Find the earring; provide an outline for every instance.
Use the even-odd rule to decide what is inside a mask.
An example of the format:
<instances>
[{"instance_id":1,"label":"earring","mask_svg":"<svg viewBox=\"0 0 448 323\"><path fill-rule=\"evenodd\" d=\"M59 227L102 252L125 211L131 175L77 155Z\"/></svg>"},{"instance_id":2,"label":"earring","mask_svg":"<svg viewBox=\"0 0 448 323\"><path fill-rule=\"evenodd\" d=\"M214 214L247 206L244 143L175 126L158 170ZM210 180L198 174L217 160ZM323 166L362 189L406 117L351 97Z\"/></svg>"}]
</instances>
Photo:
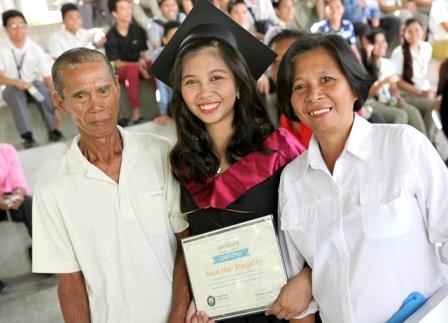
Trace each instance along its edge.
<instances>
[{"instance_id":1,"label":"earring","mask_svg":"<svg viewBox=\"0 0 448 323\"><path fill-rule=\"evenodd\" d=\"M238 91L236 94L236 99L239 100L240 98L240 94Z\"/></svg>"}]
</instances>

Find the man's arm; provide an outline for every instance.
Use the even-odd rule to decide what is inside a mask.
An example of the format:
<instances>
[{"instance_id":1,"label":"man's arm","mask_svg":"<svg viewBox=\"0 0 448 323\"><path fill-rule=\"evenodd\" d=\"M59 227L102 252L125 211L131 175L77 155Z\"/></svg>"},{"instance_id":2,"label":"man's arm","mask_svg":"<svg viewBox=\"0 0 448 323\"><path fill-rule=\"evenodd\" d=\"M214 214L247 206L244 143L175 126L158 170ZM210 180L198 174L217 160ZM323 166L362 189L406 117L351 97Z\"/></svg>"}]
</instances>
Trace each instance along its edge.
<instances>
[{"instance_id":1,"label":"man's arm","mask_svg":"<svg viewBox=\"0 0 448 323\"><path fill-rule=\"evenodd\" d=\"M80 271L75 273L63 274L58 274L58 293L59 301L63 316L66 323L90 323L90 315L88 297L84 279L82 272Z\"/></svg>"},{"instance_id":2,"label":"man's arm","mask_svg":"<svg viewBox=\"0 0 448 323\"><path fill-rule=\"evenodd\" d=\"M0 70L0 85L14 86L22 90L26 90L29 86L29 83L25 82L21 80L13 79L6 77Z\"/></svg>"},{"instance_id":3,"label":"man's arm","mask_svg":"<svg viewBox=\"0 0 448 323\"><path fill-rule=\"evenodd\" d=\"M185 260L182 248L180 244L180 240L191 235L188 229L176 234L176 236L178 243L174 268L173 279L173 290L172 307L170 317L170 323L181 323L185 322L186 314L191 300L191 296L189 288L188 277L186 267Z\"/></svg>"},{"instance_id":4,"label":"man's arm","mask_svg":"<svg viewBox=\"0 0 448 323\"><path fill-rule=\"evenodd\" d=\"M292 319L288 322L293 323L315 323L315 314L311 314L301 319Z\"/></svg>"}]
</instances>

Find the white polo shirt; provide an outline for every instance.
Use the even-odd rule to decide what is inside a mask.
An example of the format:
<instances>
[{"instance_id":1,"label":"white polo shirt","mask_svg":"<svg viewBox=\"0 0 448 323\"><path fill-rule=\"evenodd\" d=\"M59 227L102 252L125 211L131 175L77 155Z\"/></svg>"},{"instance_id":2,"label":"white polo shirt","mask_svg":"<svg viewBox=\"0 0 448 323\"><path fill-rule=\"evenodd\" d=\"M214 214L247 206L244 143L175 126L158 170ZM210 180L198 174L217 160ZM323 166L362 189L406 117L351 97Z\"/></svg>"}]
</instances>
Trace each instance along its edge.
<instances>
[{"instance_id":1,"label":"white polo shirt","mask_svg":"<svg viewBox=\"0 0 448 323\"><path fill-rule=\"evenodd\" d=\"M335 165L333 175L329 173L321 155L316 138L312 139L308 151L286 166L282 174L279 190L280 232L285 237L287 264L292 274L299 272L306 261L312 269L313 296L318 305L323 322L371 323L386 322L400 307L405 298L413 291L419 291L428 298L447 281L442 272L445 266L439 261L434 244L448 242L448 170L436 151L426 137L410 126L398 125L371 124L355 114L355 120L347 142Z\"/></svg>"},{"instance_id":2,"label":"white polo shirt","mask_svg":"<svg viewBox=\"0 0 448 323\"><path fill-rule=\"evenodd\" d=\"M171 305L172 277L176 247L176 241L169 220L179 211L179 190L177 182L172 177L168 161L169 145L167 141L152 135L131 133L120 129L124 146L119 184L115 182L96 167L88 162L78 147L79 136L75 138L71 147L64 157L47 171L38 182L34 195L33 216L33 273L70 273L82 271L87 287L92 322L167 322Z\"/></svg>"},{"instance_id":3,"label":"white polo shirt","mask_svg":"<svg viewBox=\"0 0 448 323\"><path fill-rule=\"evenodd\" d=\"M94 48L93 44L95 35L99 30L99 28L96 28L88 30L81 28L74 34L68 31L62 25L61 29L52 35L49 41L49 50L51 57L56 58L66 51L73 48L79 47Z\"/></svg>"},{"instance_id":4,"label":"white polo shirt","mask_svg":"<svg viewBox=\"0 0 448 323\"><path fill-rule=\"evenodd\" d=\"M27 38L23 47L21 48L16 48L8 38L0 46L0 71L7 77L13 79L19 79L17 66L21 65L20 70L21 78L24 81L29 83L42 78L43 77L51 76L51 65L49 57L40 46L30 39ZM23 63L21 64L22 58L23 56Z\"/></svg>"},{"instance_id":5,"label":"white polo shirt","mask_svg":"<svg viewBox=\"0 0 448 323\"><path fill-rule=\"evenodd\" d=\"M428 74L429 64L432 58L432 47L430 43L423 41L421 41L419 45L419 53L415 53L411 51L413 74L412 81L414 82L414 86L420 90L430 90L431 86L429 81ZM397 46L393 51L391 55L391 59L394 64L396 69L397 75L402 76L403 72L403 63L404 59L402 46Z\"/></svg>"}]
</instances>

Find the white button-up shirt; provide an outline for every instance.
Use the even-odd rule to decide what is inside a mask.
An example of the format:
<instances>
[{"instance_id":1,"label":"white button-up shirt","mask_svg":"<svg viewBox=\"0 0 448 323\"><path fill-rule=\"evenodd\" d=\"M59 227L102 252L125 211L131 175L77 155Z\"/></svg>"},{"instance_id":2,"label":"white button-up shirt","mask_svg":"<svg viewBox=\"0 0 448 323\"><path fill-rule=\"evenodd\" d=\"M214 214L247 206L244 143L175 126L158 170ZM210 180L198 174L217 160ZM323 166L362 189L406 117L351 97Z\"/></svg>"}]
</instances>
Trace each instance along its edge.
<instances>
[{"instance_id":1,"label":"white button-up shirt","mask_svg":"<svg viewBox=\"0 0 448 323\"><path fill-rule=\"evenodd\" d=\"M20 75L22 80L29 83L42 78L51 76L51 61L49 57L40 46L30 39L27 38L22 48L17 48L8 38L0 45L0 71L7 77L13 79L19 79L19 69L20 71Z\"/></svg>"},{"instance_id":2,"label":"white button-up shirt","mask_svg":"<svg viewBox=\"0 0 448 323\"><path fill-rule=\"evenodd\" d=\"M429 298L447 279L442 272L445 265L441 263L434 245L439 242L446 243L448 239L448 170L428 140L415 129L404 125L393 125L371 124L356 115L355 120L344 150L337 160L332 176L323 160L317 141L313 138L307 152L289 164L283 172L279 192L280 232L285 240L288 271L292 275L300 272L305 262L312 268L313 296L318 305L323 322L386 322L400 307L405 298L413 291L419 291Z\"/></svg>"},{"instance_id":3,"label":"white button-up shirt","mask_svg":"<svg viewBox=\"0 0 448 323\"><path fill-rule=\"evenodd\" d=\"M81 28L74 34L62 27L62 28L51 36L49 43L49 51L51 56L56 59L58 57L67 50L78 47L94 48L94 40L96 33L98 33L102 30L99 28L95 28L88 30Z\"/></svg>"},{"instance_id":4,"label":"white button-up shirt","mask_svg":"<svg viewBox=\"0 0 448 323\"><path fill-rule=\"evenodd\" d=\"M416 88L423 91L430 90L431 86L428 75L429 68L429 64L432 58L432 46L429 42L421 41L419 45L419 53L415 53L411 51L413 74L412 80ZM404 59L402 46L397 46L393 51L391 55L391 59L395 66L397 74L398 75L402 76L403 72L403 65Z\"/></svg>"}]
</instances>

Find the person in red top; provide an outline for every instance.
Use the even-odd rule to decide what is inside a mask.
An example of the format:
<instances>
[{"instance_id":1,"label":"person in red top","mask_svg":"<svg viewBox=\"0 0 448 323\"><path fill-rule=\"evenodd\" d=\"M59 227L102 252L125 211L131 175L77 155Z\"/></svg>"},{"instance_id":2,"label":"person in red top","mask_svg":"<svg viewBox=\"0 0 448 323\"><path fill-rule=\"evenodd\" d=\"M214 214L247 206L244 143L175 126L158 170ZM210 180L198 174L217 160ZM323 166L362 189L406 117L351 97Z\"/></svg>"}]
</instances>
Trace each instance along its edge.
<instances>
[{"instance_id":1,"label":"person in red top","mask_svg":"<svg viewBox=\"0 0 448 323\"><path fill-rule=\"evenodd\" d=\"M32 212L32 200L31 196L27 195L30 192L29 187L25 179L23 170L17 153L15 149L12 145L0 143L0 221L8 220L8 212L10 215L12 220L16 222L24 222L31 237L32 233L32 224L31 220ZM0 292L5 289L6 285L0 280Z\"/></svg>"}]
</instances>

